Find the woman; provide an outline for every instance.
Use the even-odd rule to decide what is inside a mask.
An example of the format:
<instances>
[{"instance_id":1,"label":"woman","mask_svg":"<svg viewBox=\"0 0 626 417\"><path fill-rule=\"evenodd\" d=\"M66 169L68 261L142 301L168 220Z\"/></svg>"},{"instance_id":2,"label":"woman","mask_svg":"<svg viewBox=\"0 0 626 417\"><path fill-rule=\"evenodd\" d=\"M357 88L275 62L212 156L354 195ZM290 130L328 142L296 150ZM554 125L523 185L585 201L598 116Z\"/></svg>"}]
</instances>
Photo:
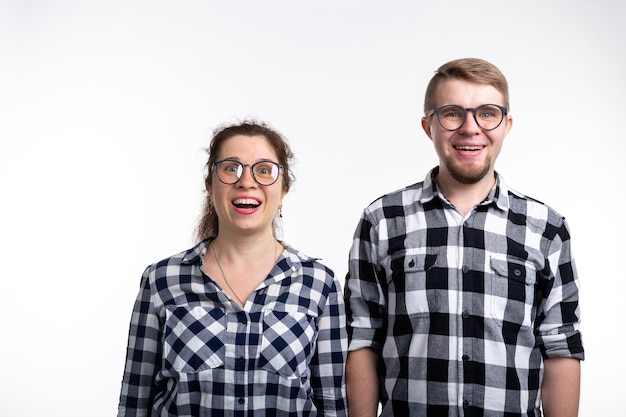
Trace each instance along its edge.
<instances>
[{"instance_id":1,"label":"woman","mask_svg":"<svg viewBox=\"0 0 626 417\"><path fill-rule=\"evenodd\" d=\"M126 364L122 385L118 416L209 416L213 415L296 416L345 416L345 390L343 377L347 345L344 307L338 283L330 269L277 239L274 224L293 179L290 166L293 156L288 145L279 133L260 123L246 122L218 129L211 142L205 182L207 194L204 212L198 228L199 243L193 248L152 265L144 273L131 321Z\"/></svg>"}]
</instances>

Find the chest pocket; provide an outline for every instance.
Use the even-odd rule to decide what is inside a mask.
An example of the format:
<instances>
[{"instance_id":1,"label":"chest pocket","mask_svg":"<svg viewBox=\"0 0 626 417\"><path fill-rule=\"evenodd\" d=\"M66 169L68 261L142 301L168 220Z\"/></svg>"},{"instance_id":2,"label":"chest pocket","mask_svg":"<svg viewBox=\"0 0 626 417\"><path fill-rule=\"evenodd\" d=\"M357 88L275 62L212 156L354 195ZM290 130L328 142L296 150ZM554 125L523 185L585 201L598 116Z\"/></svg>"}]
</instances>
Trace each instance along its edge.
<instances>
[{"instance_id":1,"label":"chest pocket","mask_svg":"<svg viewBox=\"0 0 626 417\"><path fill-rule=\"evenodd\" d=\"M534 321L534 313L535 285L537 277L537 270L520 260L503 260L491 259L490 263L491 267L495 273L491 278L491 310L493 318L500 324L507 322L527 327L532 325Z\"/></svg>"},{"instance_id":2,"label":"chest pocket","mask_svg":"<svg viewBox=\"0 0 626 417\"><path fill-rule=\"evenodd\" d=\"M439 311L440 305L441 291L446 289L447 282L446 277L438 273L436 268L438 255L432 254L416 253L416 250L405 250L391 254L390 265L391 272L388 277L389 311L401 315L426 315L431 312Z\"/></svg>"},{"instance_id":3,"label":"chest pocket","mask_svg":"<svg viewBox=\"0 0 626 417\"><path fill-rule=\"evenodd\" d=\"M312 317L300 312L264 311L262 341L259 363L261 368L288 378L296 378L308 375L310 358L312 353L316 333Z\"/></svg>"},{"instance_id":4,"label":"chest pocket","mask_svg":"<svg viewBox=\"0 0 626 417\"><path fill-rule=\"evenodd\" d=\"M219 367L224 365L225 347L223 342L226 330L225 323L225 313L221 309L200 307L182 307L168 306L166 312L164 343L164 367L178 372L193 373L206 369Z\"/></svg>"}]
</instances>

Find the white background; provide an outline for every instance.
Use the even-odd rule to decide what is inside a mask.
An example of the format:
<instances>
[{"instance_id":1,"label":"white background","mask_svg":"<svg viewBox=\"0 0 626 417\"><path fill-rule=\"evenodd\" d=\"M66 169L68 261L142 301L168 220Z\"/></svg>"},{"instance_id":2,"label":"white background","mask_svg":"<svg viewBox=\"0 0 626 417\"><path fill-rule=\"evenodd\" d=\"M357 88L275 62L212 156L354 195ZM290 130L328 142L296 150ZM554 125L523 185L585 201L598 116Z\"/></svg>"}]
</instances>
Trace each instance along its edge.
<instances>
[{"instance_id":1,"label":"white background","mask_svg":"<svg viewBox=\"0 0 626 417\"><path fill-rule=\"evenodd\" d=\"M434 150L420 126L424 90L436 67L452 59L473 56L491 60L509 78L514 125L496 167L510 186L548 203L568 218L582 286L583 335L588 359L583 364L581 416L624 415L623 382L625 373L622 317L625 291L621 240L626 232L622 218L626 117L624 2L612 1L372 1L4 1L0 4L0 254L2 262L0 296L0 415L4 417L44 416L110 416L116 414L129 320L141 273L148 264L190 247L202 202L204 150L216 125L251 117L266 121L288 137L297 157L295 185L283 208L284 240L302 251L322 258L344 280L351 237L362 209L380 195L420 180L436 162Z\"/></svg>"}]
</instances>

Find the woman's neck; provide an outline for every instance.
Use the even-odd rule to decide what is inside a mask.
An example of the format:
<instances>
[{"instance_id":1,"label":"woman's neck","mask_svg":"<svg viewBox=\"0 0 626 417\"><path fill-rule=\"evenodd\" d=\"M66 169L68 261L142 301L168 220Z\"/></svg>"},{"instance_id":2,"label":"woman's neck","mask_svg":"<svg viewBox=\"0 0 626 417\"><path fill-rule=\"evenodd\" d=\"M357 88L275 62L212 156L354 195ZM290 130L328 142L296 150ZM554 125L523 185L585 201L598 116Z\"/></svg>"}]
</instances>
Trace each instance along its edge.
<instances>
[{"instance_id":1,"label":"woman's neck","mask_svg":"<svg viewBox=\"0 0 626 417\"><path fill-rule=\"evenodd\" d=\"M278 251L279 244L273 234L242 236L235 236L231 234L218 235L211 243L220 255L220 258L234 262L238 260L243 260L252 261L266 259L268 258L268 253L274 253Z\"/></svg>"}]
</instances>

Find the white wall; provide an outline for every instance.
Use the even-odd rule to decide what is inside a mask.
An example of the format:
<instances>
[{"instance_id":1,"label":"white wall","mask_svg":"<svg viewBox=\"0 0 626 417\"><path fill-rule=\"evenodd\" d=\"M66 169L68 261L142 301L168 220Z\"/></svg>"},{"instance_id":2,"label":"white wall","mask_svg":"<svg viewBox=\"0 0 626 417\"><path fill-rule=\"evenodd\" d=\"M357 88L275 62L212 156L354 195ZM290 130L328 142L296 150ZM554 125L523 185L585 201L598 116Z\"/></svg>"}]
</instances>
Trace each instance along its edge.
<instances>
[{"instance_id":1,"label":"white wall","mask_svg":"<svg viewBox=\"0 0 626 417\"><path fill-rule=\"evenodd\" d=\"M393 1L350 0L338 1L38 1L0 0L0 255L2 259L0 317L0 413L3 417L56 416L110 416L116 413L130 314L142 271L150 263L190 247L202 199L202 170L211 130L219 124L252 116L267 121L288 137L297 155L297 181L284 206L284 239L304 252L321 257L343 278L352 234L363 207L381 194L422 179L436 161L434 151L419 125L424 89L434 70L448 60L472 55L498 64L510 81L514 126L496 167L511 186L550 204L569 218L582 286L583 333L588 358L583 364L581 416L616 415L623 409L620 387L626 368L618 342L626 276L619 266L624 223L620 221L624 173L626 107L624 3L609 1Z\"/></svg>"}]
</instances>

